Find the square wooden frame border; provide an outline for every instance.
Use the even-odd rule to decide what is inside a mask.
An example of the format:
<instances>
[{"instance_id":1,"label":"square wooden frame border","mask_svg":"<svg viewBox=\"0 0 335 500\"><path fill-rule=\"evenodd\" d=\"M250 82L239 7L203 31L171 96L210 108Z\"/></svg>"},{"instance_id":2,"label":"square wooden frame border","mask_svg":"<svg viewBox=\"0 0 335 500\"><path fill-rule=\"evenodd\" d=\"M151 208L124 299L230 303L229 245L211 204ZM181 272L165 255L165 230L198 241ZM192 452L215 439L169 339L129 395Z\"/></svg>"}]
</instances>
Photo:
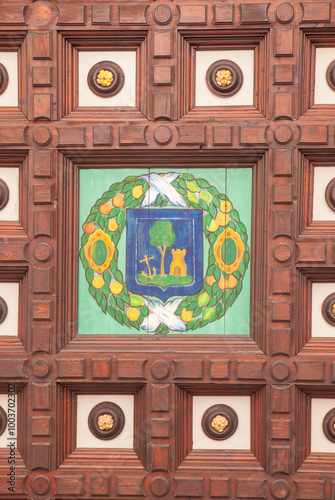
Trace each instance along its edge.
<instances>
[{"instance_id":1,"label":"square wooden frame border","mask_svg":"<svg viewBox=\"0 0 335 500\"><path fill-rule=\"evenodd\" d=\"M149 75L146 58L147 46L147 31L123 31L69 31L58 31L58 78L61 83L58 87L58 120L65 116L81 120L100 121L104 119L111 119L124 121L125 111L127 112L127 120L143 119L147 114L147 97L142 88L149 88L149 85L136 85L136 105L128 107L111 107L107 109L92 106L78 107L78 51L111 50L136 50L136 78L139 82L148 81Z\"/></svg>"},{"instance_id":2,"label":"square wooden frame border","mask_svg":"<svg viewBox=\"0 0 335 500\"><path fill-rule=\"evenodd\" d=\"M266 107L266 95L269 84L264 75L268 75L268 58L269 50L268 29L262 28L256 32L245 29L237 31L231 30L218 31L210 30L179 30L177 51L181 54L178 67L180 117L205 120L212 119L212 116L232 118L262 118L269 115L269 111ZM254 49L254 105L226 106L195 106L195 62L196 50L217 50L219 49L232 50Z\"/></svg>"},{"instance_id":3,"label":"square wooden frame border","mask_svg":"<svg viewBox=\"0 0 335 500\"><path fill-rule=\"evenodd\" d=\"M220 335L206 336L206 349L221 352L228 348L259 353L266 348L266 318L260 322L257 304L264 303L266 296L266 273L255 272L264 266L267 258L267 196L266 192L268 188L265 152L253 153L246 152L238 153L221 151L201 152L178 152L179 163L176 162L175 152L165 152L163 157L159 151L148 152L136 151L112 152L91 152L77 151L60 153L59 164L61 173L59 178L58 191L59 208L63 211L58 215L58 251L59 261L58 286L61 291L58 302L58 312L57 316L60 320L57 326L57 352L66 345L66 349L97 351L122 351L131 349L135 341L141 339L141 344L136 347L145 351L157 350L157 340L151 336L139 335L77 335L77 291L79 258L78 243L79 230L78 225L79 168L157 168L157 164L162 168L170 166L172 159L175 167L182 166L210 168L216 167L243 166L253 168L252 190L253 194L252 208L251 261L251 335ZM184 335L162 336L159 346L162 351L166 349L184 348L186 340ZM187 337L187 348L198 347L198 340L205 337L200 334ZM265 193L262 197L255 196L259 192Z\"/></svg>"}]
</instances>

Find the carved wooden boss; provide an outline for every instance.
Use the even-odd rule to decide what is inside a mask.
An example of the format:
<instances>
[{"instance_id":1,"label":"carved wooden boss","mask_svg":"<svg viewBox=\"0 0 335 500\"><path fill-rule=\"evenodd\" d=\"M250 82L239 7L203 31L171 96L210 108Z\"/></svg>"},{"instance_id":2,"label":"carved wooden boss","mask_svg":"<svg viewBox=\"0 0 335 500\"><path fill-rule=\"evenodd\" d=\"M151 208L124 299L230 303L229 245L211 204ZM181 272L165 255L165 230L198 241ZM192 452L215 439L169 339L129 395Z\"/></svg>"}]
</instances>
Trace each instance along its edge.
<instances>
[{"instance_id":1,"label":"carved wooden boss","mask_svg":"<svg viewBox=\"0 0 335 500\"><path fill-rule=\"evenodd\" d=\"M334 412L331 405L317 422L311 418L311 403L335 399L334 336L312 336L312 286L335 281L335 221L313 219L313 205L321 198L334 210L334 183L331 177L322 191L314 191L314 172L320 167L335 168L335 100L322 103L315 94L319 76L330 93L335 90L334 63L330 59L327 71L317 72L317 49L335 47L335 1L194 1L0 0L0 98L7 95L15 79L1 54L17 53L17 106L0 101L0 167L19 168L19 221L0 221L0 282L19 283L19 336L0 335L0 378L2 395L16 383L18 432L15 478L15 498L151 498L332 499L335 491L335 451L315 453L311 436L316 428L330 444L334 442ZM171 223L171 199L179 193L179 206L172 209L182 222L181 211L195 208L201 219L194 219L201 242L208 241L200 269L199 288L196 268L190 279L197 289L169 308L167 326L159 316L167 291L154 299L130 287L151 285L154 292L162 287L158 279L169 279L178 296L198 255L184 243L151 244L131 269L140 243L127 242L127 257L121 253L121 231L133 221L154 237L153 222L141 222L146 190L154 193L154 182L172 185L171 197L156 197L149 212L174 227L175 239L184 233ZM252 204L247 240L238 212L243 196L236 187L234 202L230 180L224 193L218 184L239 167L238 185L250 174ZM334 289L324 294L317 311L330 329L334 323ZM0 498L12 498L8 488L8 447L0 448ZM249 310L248 334L228 330L228 307L238 317ZM3 178L0 182L0 218L13 194ZM0 301L0 326L6 322L12 308L4 293ZM252 284L243 286L251 298L242 308L239 295L245 272ZM0 409L0 433L6 434L7 406ZM250 402L250 415L233 404L243 398ZM137 284L126 287L124 262ZM86 435L95 445L78 445ZM239 435L240 449L228 446ZM88 295L88 306L82 307L82 292ZM244 65L242 54L249 54L249 66ZM171 247L178 259L171 264ZM90 200L91 188L100 192Z\"/></svg>"}]
</instances>

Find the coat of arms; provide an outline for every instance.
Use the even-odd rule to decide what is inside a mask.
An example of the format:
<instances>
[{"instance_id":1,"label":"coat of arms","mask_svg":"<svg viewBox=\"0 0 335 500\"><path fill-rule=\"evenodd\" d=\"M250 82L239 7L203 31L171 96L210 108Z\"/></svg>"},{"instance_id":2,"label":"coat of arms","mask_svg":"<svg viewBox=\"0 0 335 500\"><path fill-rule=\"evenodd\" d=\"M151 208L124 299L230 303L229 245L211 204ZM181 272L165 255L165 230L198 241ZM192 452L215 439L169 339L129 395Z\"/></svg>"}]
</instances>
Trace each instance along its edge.
<instances>
[{"instance_id":1,"label":"coat of arms","mask_svg":"<svg viewBox=\"0 0 335 500\"><path fill-rule=\"evenodd\" d=\"M121 324L151 333L185 332L198 329L222 317L226 311L235 301L242 290L243 280L249 261L249 253L246 228L227 196L202 178L196 178L190 173L169 172L164 174L154 173L126 177L123 181L112 185L94 205L83 226L82 245L80 253L90 293L103 311ZM120 237L126 230L126 269L118 269ZM203 253L204 237L209 247L207 261Z\"/></svg>"}]
</instances>

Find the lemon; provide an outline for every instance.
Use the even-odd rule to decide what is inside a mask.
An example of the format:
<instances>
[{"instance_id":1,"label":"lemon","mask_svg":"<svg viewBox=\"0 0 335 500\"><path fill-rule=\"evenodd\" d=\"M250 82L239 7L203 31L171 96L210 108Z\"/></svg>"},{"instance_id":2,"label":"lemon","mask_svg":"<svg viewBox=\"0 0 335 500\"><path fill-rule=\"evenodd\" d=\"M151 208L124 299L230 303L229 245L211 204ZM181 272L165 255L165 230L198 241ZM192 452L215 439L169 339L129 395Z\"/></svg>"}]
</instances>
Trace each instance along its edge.
<instances>
[{"instance_id":1,"label":"lemon","mask_svg":"<svg viewBox=\"0 0 335 500\"><path fill-rule=\"evenodd\" d=\"M108 223L108 230L112 232L116 231L118 228L119 227L115 219L111 219Z\"/></svg>"},{"instance_id":2,"label":"lemon","mask_svg":"<svg viewBox=\"0 0 335 500\"><path fill-rule=\"evenodd\" d=\"M136 307L144 305L144 301L143 301L142 297L136 295L132 295L131 297L130 295L130 302L131 306L136 306Z\"/></svg>"},{"instance_id":3,"label":"lemon","mask_svg":"<svg viewBox=\"0 0 335 500\"><path fill-rule=\"evenodd\" d=\"M215 277L213 276L215 275L211 275L206 277L206 282L209 286L213 286L213 285L216 281Z\"/></svg>"},{"instance_id":4,"label":"lemon","mask_svg":"<svg viewBox=\"0 0 335 500\"><path fill-rule=\"evenodd\" d=\"M121 294L123 287L122 283L118 282L119 281L115 281L111 283L110 287L110 291L115 295Z\"/></svg>"},{"instance_id":5,"label":"lemon","mask_svg":"<svg viewBox=\"0 0 335 500\"><path fill-rule=\"evenodd\" d=\"M209 232L216 232L219 227L219 224L218 223L214 218L211 222L211 223L208 228L207 228Z\"/></svg>"},{"instance_id":6,"label":"lemon","mask_svg":"<svg viewBox=\"0 0 335 500\"><path fill-rule=\"evenodd\" d=\"M197 204L199 203L199 201L196 195L193 193L189 191L187 194L187 197L190 202Z\"/></svg>"},{"instance_id":7,"label":"lemon","mask_svg":"<svg viewBox=\"0 0 335 500\"><path fill-rule=\"evenodd\" d=\"M193 318L193 311L189 311L185 309L183 309L181 313L181 317L182 321L186 322L190 322Z\"/></svg>"},{"instance_id":8,"label":"lemon","mask_svg":"<svg viewBox=\"0 0 335 500\"><path fill-rule=\"evenodd\" d=\"M137 321L140 315L140 311L136 308L132 307L128 309L127 313L126 313L129 320L132 321Z\"/></svg>"},{"instance_id":9,"label":"lemon","mask_svg":"<svg viewBox=\"0 0 335 500\"><path fill-rule=\"evenodd\" d=\"M92 282L92 286L98 289L102 288L104 284L104 281L102 277L101 276L97 276L93 278Z\"/></svg>"},{"instance_id":10,"label":"lemon","mask_svg":"<svg viewBox=\"0 0 335 500\"><path fill-rule=\"evenodd\" d=\"M230 218L228 214L224 213L219 213L216 218L216 220L220 227L221 226L226 226L228 223Z\"/></svg>"},{"instance_id":11,"label":"lemon","mask_svg":"<svg viewBox=\"0 0 335 500\"><path fill-rule=\"evenodd\" d=\"M213 308L206 308L203 313L203 318L204 320L208 320L212 318L213 317L215 312Z\"/></svg>"},{"instance_id":12,"label":"lemon","mask_svg":"<svg viewBox=\"0 0 335 500\"><path fill-rule=\"evenodd\" d=\"M200 193L200 199L204 201L205 202L210 202L211 200L211 194L209 192L205 190Z\"/></svg>"},{"instance_id":13,"label":"lemon","mask_svg":"<svg viewBox=\"0 0 335 500\"><path fill-rule=\"evenodd\" d=\"M232 209L232 205L230 201L221 201L220 206L220 211L225 213L229 213Z\"/></svg>"},{"instance_id":14,"label":"lemon","mask_svg":"<svg viewBox=\"0 0 335 500\"><path fill-rule=\"evenodd\" d=\"M187 187L189 191L194 192L199 192L199 187L196 181L188 181L187 183Z\"/></svg>"},{"instance_id":15,"label":"lemon","mask_svg":"<svg viewBox=\"0 0 335 500\"><path fill-rule=\"evenodd\" d=\"M210 298L208 293L206 291L199 295L197 300L199 307L201 307L206 306L209 302Z\"/></svg>"},{"instance_id":16,"label":"lemon","mask_svg":"<svg viewBox=\"0 0 335 500\"><path fill-rule=\"evenodd\" d=\"M141 197L143 193L143 187L140 185L136 186L135 186L132 191L132 196L137 199Z\"/></svg>"}]
</instances>

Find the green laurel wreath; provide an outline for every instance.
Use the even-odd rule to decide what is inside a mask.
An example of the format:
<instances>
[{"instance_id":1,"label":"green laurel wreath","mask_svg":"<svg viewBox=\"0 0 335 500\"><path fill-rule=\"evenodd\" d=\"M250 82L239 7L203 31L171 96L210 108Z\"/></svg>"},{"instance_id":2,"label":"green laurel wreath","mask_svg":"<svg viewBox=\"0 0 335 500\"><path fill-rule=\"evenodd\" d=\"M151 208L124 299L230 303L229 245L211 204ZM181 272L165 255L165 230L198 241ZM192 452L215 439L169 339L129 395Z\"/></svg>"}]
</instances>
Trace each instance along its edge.
<instances>
[{"instance_id":1,"label":"green laurel wreath","mask_svg":"<svg viewBox=\"0 0 335 500\"><path fill-rule=\"evenodd\" d=\"M195 177L191 174L183 173L171 184L183 198L189 207L203 210L203 231L209 243L208 265L201 290L196 294L186 297L180 304L175 314L187 324L186 331L195 330L220 319L234 302L241 292L243 279L249 262L250 251L247 242L248 238L245 226L240 220L239 215L226 195L221 193L204 179ZM150 187L146 180L138 176L128 176L121 182L112 184L92 208L83 226L84 233L81 238L80 258L83 266L90 293L105 314L108 314L120 324L140 330L140 326L149 313L142 296L133 294L129 291L123 276L117 265L119 253L117 247L126 224L126 208L140 208L146 192ZM220 234L229 228L238 235L243 244L244 250L237 269L229 274L220 269L218 259L215 255L214 248ZM112 259L107 269L99 273L86 258L85 248L90 238L98 229L109 237L115 250ZM154 207L161 208L172 204L160 194L157 198ZM170 330L161 322L154 334L167 334ZM220 208L223 201L230 209L223 218ZM219 218L221 225L217 224Z\"/></svg>"}]
</instances>

